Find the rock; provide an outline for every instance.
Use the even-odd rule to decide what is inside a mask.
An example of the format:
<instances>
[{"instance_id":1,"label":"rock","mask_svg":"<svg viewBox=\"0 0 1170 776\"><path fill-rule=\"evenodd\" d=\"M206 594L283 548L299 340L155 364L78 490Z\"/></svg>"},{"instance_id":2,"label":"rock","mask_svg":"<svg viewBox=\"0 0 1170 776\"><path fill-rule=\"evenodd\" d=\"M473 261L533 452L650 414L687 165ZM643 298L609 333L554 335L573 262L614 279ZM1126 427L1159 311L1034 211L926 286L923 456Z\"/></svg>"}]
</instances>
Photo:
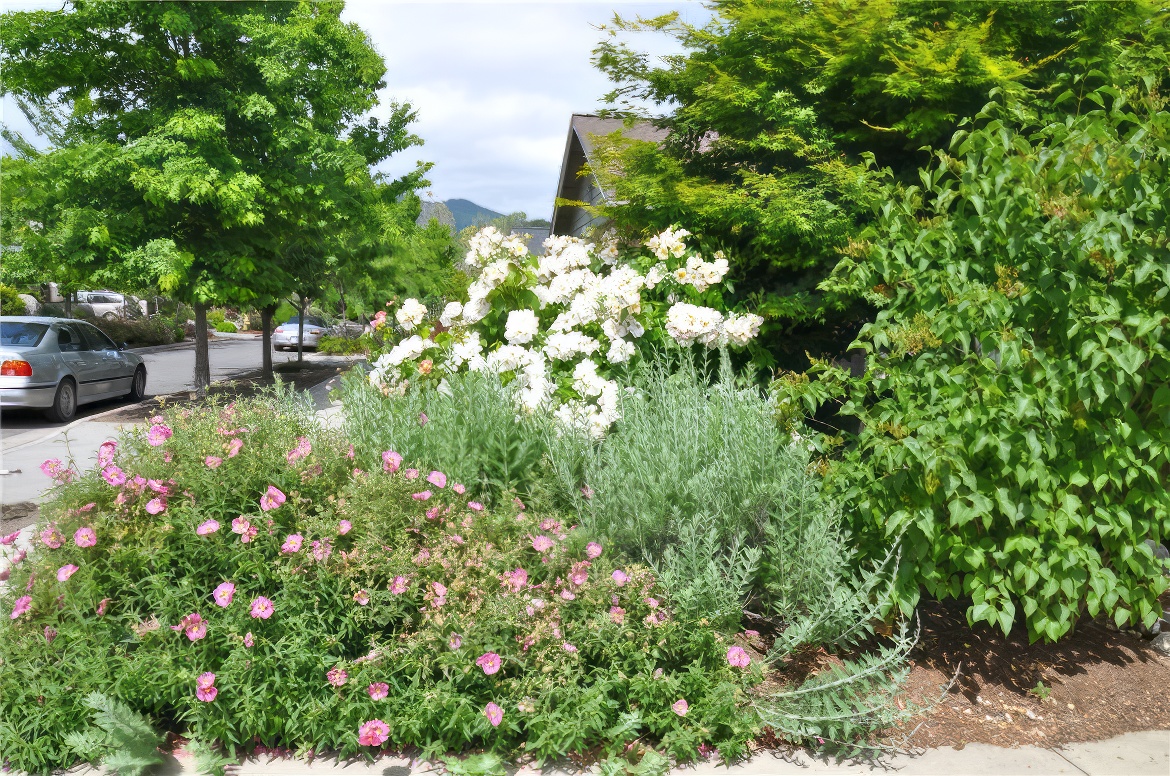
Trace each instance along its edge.
<instances>
[{"instance_id":1,"label":"rock","mask_svg":"<svg viewBox=\"0 0 1170 776\"><path fill-rule=\"evenodd\" d=\"M1162 654L1166 655L1170 655L1170 632L1163 632L1152 640L1151 645Z\"/></svg>"}]
</instances>

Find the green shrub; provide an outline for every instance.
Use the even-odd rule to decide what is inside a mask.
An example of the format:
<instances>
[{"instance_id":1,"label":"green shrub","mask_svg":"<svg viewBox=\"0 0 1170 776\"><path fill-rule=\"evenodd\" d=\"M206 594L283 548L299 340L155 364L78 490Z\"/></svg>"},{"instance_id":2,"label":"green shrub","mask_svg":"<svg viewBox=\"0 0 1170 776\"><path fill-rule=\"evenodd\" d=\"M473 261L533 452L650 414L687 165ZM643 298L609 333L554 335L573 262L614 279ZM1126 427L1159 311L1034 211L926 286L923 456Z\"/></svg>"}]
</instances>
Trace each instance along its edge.
<instances>
[{"instance_id":1,"label":"green shrub","mask_svg":"<svg viewBox=\"0 0 1170 776\"><path fill-rule=\"evenodd\" d=\"M856 379L832 364L819 365L815 382L788 381L782 415L790 418L829 400L840 401L840 412L861 422L831 478L863 548L871 556L884 552L892 536L904 536L898 591L903 607L913 607L920 593L968 600L968 619L1008 630L1022 619L1031 639L1055 640L1071 630L1082 615L1107 615L1119 625L1154 624L1166 582L1146 540L1164 541L1170 533L1170 336L1170 260L1165 203L1170 199L1170 114L1156 95L1125 95L1110 86L1088 94L1099 110L1035 127L1002 103L992 104L972 128L956 134L950 150L921 172L923 186L891 191L882 209L867 261L845 262L835 282L865 293L882 310L856 342L869 353L866 374Z\"/></svg>"},{"instance_id":2,"label":"green shrub","mask_svg":"<svg viewBox=\"0 0 1170 776\"><path fill-rule=\"evenodd\" d=\"M257 744L353 755L378 749L359 745L359 728L373 719L387 722L390 747L420 746L426 756L473 747L511 757L522 754L543 760L571 752L620 754L636 742L690 760L701 743L735 758L758 727L746 693L761 677L758 662L744 669L730 666L726 637L677 613L652 571L551 513L537 515L509 503L497 511L484 510L436 473L383 470L381 455L355 472L344 436L315 424L305 401L274 393L226 406L212 404L172 411L150 430L122 438L104 469L79 475L44 506L38 549L15 568L0 601L0 748L9 767L28 772L68 767L81 755L70 743L98 746L88 725L87 695L96 692L168 729L239 754ZM270 618L256 618L252 602L263 596L273 602ZM214 591L227 581L235 585L233 596L216 600ZM264 511L272 487L288 500ZM385 682L386 698L370 697L369 686ZM501 707L503 719L493 727L490 703ZM684 698L690 706L684 716L671 708ZM293 533L304 538L299 549L287 545ZM220 523L216 531L198 530L212 519Z\"/></svg>"},{"instance_id":3,"label":"green shrub","mask_svg":"<svg viewBox=\"0 0 1170 776\"><path fill-rule=\"evenodd\" d=\"M19 290L11 286L0 284L0 315L27 315L27 308L23 299L21 299Z\"/></svg>"},{"instance_id":4,"label":"green shrub","mask_svg":"<svg viewBox=\"0 0 1170 776\"><path fill-rule=\"evenodd\" d=\"M344 376L345 433L354 442L362 466L375 466L381 450L394 449L423 466L444 470L467 485L479 499L493 505L518 496L524 501L552 508L557 502L548 488L544 465L552 419L540 414L517 414L510 389L492 375L480 372L448 375L445 390L410 391L406 396L385 396L369 384L360 370L353 370Z\"/></svg>"},{"instance_id":5,"label":"green shrub","mask_svg":"<svg viewBox=\"0 0 1170 776\"><path fill-rule=\"evenodd\" d=\"M212 308L206 312L208 325L214 328L225 322L226 318L225 311L221 308Z\"/></svg>"},{"instance_id":6,"label":"green shrub","mask_svg":"<svg viewBox=\"0 0 1170 776\"><path fill-rule=\"evenodd\" d=\"M227 321L222 321L214 324L215 331L222 333L235 333L238 331L238 327L234 323Z\"/></svg>"},{"instance_id":7,"label":"green shrub","mask_svg":"<svg viewBox=\"0 0 1170 776\"><path fill-rule=\"evenodd\" d=\"M168 318L157 316L148 318L113 318L85 317L84 319L103 331L117 344L126 343L131 347L140 347L169 344L182 340L184 332L183 326Z\"/></svg>"},{"instance_id":8,"label":"green shrub","mask_svg":"<svg viewBox=\"0 0 1170 776\"><path fill-rule=\"evenodd\" d=\"M328 355L344 355L367 354L371 351L372 341L368 335L363 335L357 338L337 337L325 335L318 340L317 352Z\"/></svg>"}]
</instances>

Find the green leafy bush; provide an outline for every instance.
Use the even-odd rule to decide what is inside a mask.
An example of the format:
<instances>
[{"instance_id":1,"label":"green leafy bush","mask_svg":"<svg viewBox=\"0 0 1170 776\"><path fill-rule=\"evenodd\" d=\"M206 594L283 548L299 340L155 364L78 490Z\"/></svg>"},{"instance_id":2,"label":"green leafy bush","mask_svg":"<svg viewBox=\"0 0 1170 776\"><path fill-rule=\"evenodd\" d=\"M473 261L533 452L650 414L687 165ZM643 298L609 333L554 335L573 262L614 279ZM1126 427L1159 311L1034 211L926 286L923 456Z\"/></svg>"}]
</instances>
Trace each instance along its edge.
<instances>
[{"instance_id":1,"label":"green leafy bush","mask_svg":"<svg viewBox=\"0 0 1170 776\"><path fill-rule=\"evenodd\" d=\"M1006 103L995 103L921 174L922 186L889 191L867 261L845 262L833 281L864 292L882 311L857 339L868 354L868 369L856 380L838 366L820 364L814 382L784 381L781 414L788 419L831 399L861 425L830 477L866 553L883 553L893 536L904 537L898 591L902 607L911 608L921 594L969 599L968 619L1001 627L1005 633L1022 619L1032 639L1054 640L1069 632L1082 615L1108 615L1119 625L1154 624L1166 582L1146 540L1163 541L1170 533L1170 351L1170 265L1166 203L1170 198L1170 115L1158 95L1089 88L1088 76L1072 86L1100 109L1038 125Z\"/></svg>"},{"instance_id":2,"label":"green leafy bush","mask_svg":"<svg viewBox=\"0 0 1170 776\"><path fill-rule=\"evenodd\" d=\"M19 290L9 285L0 284L0 314L5 315L27 315L27 308L23 299L21 299Z\"/></svg>"},{"instance_id":3,"label":"green leafy bush","mask_svg":"<svg viewBox=\"0 0 1170 776\"><path fill-rule=\"evenodd\" d=\"M126 343L131 347L140 347L169 344L183 340L184 327L172 319L159 316L147 318L119 318L84 317L84 319L103 331L117 344Z\"/></svg>"},{"instance_id":4,"label":"green leafy bush","mask_svg":"<svg viewBox=\"0 0 1170 776\"><path fill-rule=\"evenodd\" d=\"M324 335L318 340L317 352L328 355L345 355L368 354L373 346L372 338L365 334L357 338L337 337Z\"/></svg>"},{"instance_id":5,"label":"green leafy bush","mask_svg":"<svg viewBox=\"0 0 1170 776\"><path fill-rule=\"evenodd\" d=\"M389 454L355 470L342 436L314 424L307 404L272 393L246 402L181 409L99 453L101 470L75 475L60 463L45 466L64 484L43 511L36 551L16 566L0 599L0 751L15 770L42 771L67 766L102 743L86 726L88 693L96 692L185 736L238 753L257 744L336 752L342 756L416 744L428 755L474 747L509 756L524 753L541 759L583 751L619 754L634 742L653 745L679 759L693 758L700 743L735 758L757 727L745 694L760 678L759 665L731 666L729 638L676 612L653 572L551 513L536 515L514 505L493 512L470 500L453 476L413 471Z\"/></svg>"},{"instance_id":6,"label":"green leafy bush","mask_svg":"<svg viewBox=\"0 0 1170 776\"><path fill-rule=\"evenodd\" d=\"M238 331L238 327L233 323L229 321L221 321L214 324L214 328L216 332L225 333L235 333Z\"/></svg>"}]
</instances>

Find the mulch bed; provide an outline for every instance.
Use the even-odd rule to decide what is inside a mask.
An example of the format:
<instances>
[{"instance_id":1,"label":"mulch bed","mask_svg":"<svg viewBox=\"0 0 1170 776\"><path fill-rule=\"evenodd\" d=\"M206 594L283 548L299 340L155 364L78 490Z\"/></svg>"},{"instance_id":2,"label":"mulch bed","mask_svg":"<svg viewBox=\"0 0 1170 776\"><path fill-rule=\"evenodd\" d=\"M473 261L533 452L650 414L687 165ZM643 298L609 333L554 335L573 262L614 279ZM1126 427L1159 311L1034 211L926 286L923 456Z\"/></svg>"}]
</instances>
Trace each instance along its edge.
<instances>
[{"instance_id":1,"label":"mulch bed","mask_svg":"<svg viewBox=\"0 0 1170 776\"><path fill-rule=\"evenodd\" d=\"M961 603L924 601L919 608L922 624L921 638L913 653L908 689L911 700L925 705L938 699L942 689L961 667L958 678L944 698L912 723L906 732L918 726L910 745L925 747L961 747L975 742L1008 747L1027 744L1051 746L1074 742L1103 740L1128 732L1170 729L1170 658L1161 654L1136 632L1111 629L1103 620L1082 622L1074 633L1056 644L1030 643L1021 627L1008 638L988 627L968 627ZM1163 597L1163 607L1170 610L1170 595Z\"/></svg>"}]
</instances>

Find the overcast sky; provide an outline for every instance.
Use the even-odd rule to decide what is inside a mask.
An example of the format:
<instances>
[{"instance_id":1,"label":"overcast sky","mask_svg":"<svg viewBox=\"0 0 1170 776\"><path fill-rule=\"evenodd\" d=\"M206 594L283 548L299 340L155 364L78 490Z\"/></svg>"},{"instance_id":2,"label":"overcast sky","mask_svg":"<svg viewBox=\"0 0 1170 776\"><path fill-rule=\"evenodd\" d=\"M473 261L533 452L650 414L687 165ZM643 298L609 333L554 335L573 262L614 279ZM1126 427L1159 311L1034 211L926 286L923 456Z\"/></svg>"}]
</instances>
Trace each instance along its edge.
<instances>
[{"instance_id":1,"label":"overcast sky","mask_svg":"<svg viewBox=\"0 0 1170 776\"><path fill-rule=\"evenodd\" d=\"M525 211L531 218L550 218L571 113L592 113L602 106L601 97L613 87L591 64L591 51L604 36L595 26L608 22L616 10L624 16L657 15L676 9L691 23L703 23L711 14L698 2L679 1L626 3L604 2L388 2L384 0L349 0L343 17L364 27L386 62L388 69L383 101L409 102L419 113L413 129L426 143L393 158L379 168L393 174L412 169L418 159L434 162L429 189L436 200L463 198L499 212ZM678 50L661 34L641 34L628 39L638 48L658 56ZM3 104L5 121L18 131L27 132L29 127L7 97ZM0 0L3 9L61 7L40 2L19 3Z\"/></svg>"}]
</instances>

